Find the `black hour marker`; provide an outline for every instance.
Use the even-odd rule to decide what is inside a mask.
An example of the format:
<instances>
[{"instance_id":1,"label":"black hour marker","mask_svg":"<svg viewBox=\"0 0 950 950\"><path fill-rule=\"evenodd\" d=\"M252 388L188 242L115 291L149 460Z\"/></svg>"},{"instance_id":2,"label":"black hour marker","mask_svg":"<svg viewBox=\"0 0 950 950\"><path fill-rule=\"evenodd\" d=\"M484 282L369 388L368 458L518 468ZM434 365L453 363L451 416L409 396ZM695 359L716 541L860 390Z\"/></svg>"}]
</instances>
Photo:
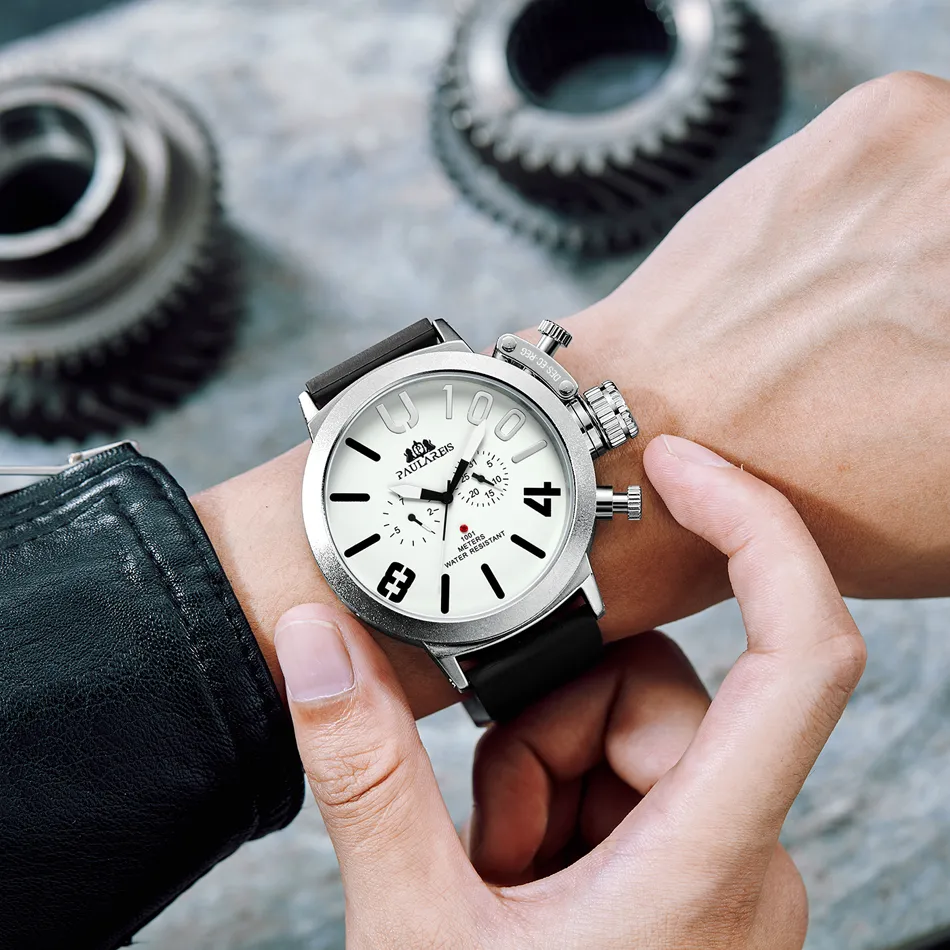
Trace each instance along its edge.
<instances>
[{"instance_id":1,"label":"black hour marker","mask_svg":"<svg viewBox=\"0 0 950 950\"><path fill-rule=\"evenodd\" d=\"M516 534L512 534L510 537L511 542L538 558L542 559L546 556L546 552L540 548Z\"/></svg>"},{"instance_id":2,"label":"black hour marker","mask_svg":"<svg viewBox=\"0 0 950 950\"><path fill-rule=\"evenodd\" d=\"M441 577L441 610L442 614L447 614L449 611L450 597L450 574L444 573Z\"/></svg>"},{"instance_id":3,"label":"black hour marker","mask_svg":"<svg viewBox=\"0 0 950 950\"><path fill-rule=\"evenodd\" d=\"M348 493L342 492L340 493L331 493L329 497L331 502L366 502L370 500L370 495L367 493Z\"/></svg>"},{"instance_id":4,"label":"black hour marker","mask_svg":"<svg viewBox=\"0 0 950 950\"><path fill-rule=\"evenodd\" d=\"M344 551L344 556L349 557L354 556L369 547L381 540L381 536L377 533L370 536L358 542Z\"/></svg>"},{"instance_id":5,"label":"black hour marker","mask_svg":"<svg viewBox=\"0 0 950 950\"><path fill-rule=\"evenodd\" d=\"M344 444L351 448L373 461L378 462L381 458L380 454L352 438L347 438Z\"/></svg>"},{"instance_id":6,"label":"black hour marker","mask_svg":"<svg viewBox=\"0 0 950 950\"><path fill-rule=\"evenodd\" d=\"M481 570L498 599L503 599L505 595L504 591L491 569L489 565L486 563L481 565Z\"/></svg>"},{"instance_id":7,"label":"black hour marker","mask_svg":"<svg viewBox=\"0 0 950 950\"><path fill-rule=\"evenodd\" d=\"M550 517L552 509L551 504L551 498L561 496L561 489L553 487L551 482L546 481L541 488L525 487L523 491L525 497L523 498L524 504L546 517ZM539 496L544 499L540 502L536 501L535 498L529 496Z\"/></svg>"}]
</instances>

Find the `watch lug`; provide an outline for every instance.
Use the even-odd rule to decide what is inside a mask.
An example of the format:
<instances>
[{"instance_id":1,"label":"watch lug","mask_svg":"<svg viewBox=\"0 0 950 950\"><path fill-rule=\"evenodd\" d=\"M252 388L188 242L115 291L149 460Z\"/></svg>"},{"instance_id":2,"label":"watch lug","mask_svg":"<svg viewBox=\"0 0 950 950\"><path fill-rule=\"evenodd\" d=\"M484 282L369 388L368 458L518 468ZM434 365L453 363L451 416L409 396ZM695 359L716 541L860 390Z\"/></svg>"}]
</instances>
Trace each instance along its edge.
<instances>
[{"instance_id":1,"label":"watch lug","mask_svg":"<svg viewBox=\"0 0 950 950\"><path fill-rule=\"evenodd\" d=\"M605 607L599 587L590 564L589 557L585 555L579 568L576 580L577 584L576 590L584 596L592 610L599 619L605 612Z\"/></svg>"},{"instance_id":2,"label":"watch lug","mask_svg":"<svg viewBox=\"0 0 950 950\"><path fill-rule=\"evenodd\" d=\"M580 590L598 619L605 614L605 606L595 577L592 573L581 586Z\"/></svg>"},{"instance_id":3,"label":"watch lug","mask_svg":"<svg viewBox=\"0 0 950 950\"><path fill-rule=\"evenodd\" d=\"M440 319L435 319L433 323L437 333L443 342L436 347L441 350L453 350L467 352L472 352L471 348L455 330L444 320Z\"/></svg>"},{"instance_id":4,"label":"watch lug","mask_svg":"<svg viewBox=\"0 0 950 950\"><path fill-rule=\"evenodd\" d=\"M457 655L451 651L455 648L425 643L424 647L431 657L441 668L443 672L455 688L461 692L468 688L469 683L460 665Z\"/></svg>"},{"instance_id":5,"label":"watch lug","mask_svg":"<svg viewBox=\"0 0 950 950\"><path fill-rule=\"evenodd\" d=\"M313 439L313 424L319 414L319 410L308 391L304 391L298 397L299 404L301 409L310 434L311 440Z\"/></svg>"}]
</instances>

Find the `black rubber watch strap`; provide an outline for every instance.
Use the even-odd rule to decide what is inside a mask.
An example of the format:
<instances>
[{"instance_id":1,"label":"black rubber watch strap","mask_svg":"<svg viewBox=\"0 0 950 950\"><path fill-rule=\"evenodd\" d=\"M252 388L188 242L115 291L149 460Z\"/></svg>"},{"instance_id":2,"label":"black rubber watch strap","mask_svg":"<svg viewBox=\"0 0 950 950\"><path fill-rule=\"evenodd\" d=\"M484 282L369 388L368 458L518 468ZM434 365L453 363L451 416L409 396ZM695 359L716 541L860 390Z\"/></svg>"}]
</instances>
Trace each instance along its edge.
<instances>
[{"instance_id":1,"label":"black rubber watch strap","mask_svg":"<svg viewBox=\"0 0 950 950\"><path fill-rule=\"evenodd\" d=\"M125 446L103 452L51 479L0 498L0 762L0 947L99 950L120 946L185 888L245 841L286 826L302 804L303 778L290 723L264 660L209 541L186 496L161 465Z\"/></svg>"},{"instance_id":2,"label":"black rubber watch strap","mask_svg":"<svg viewBox=\"0 0 950 950\"><path fill-rule=\"evenodd\" d=\"M467 656L466 675L477 703L467 701L466 706L473 719L480 724L510 720L526 708L595 665L603 654L603 642L595 614L585 602L561 610L529 630L510 639Z\"/></svg>"},{"instance_id":3,"label":"black rubber watch strap","mask_svg":"<svg viewBox=\"0 0 950 950\"><path fill-rule=\"evenodd\" d=\"M405 328L310 380L305 386L317 407L321 408L344 389L365 374L394 359L440 343L441 339L432 321L423 319Z\"/></svg>"}]
</instances>

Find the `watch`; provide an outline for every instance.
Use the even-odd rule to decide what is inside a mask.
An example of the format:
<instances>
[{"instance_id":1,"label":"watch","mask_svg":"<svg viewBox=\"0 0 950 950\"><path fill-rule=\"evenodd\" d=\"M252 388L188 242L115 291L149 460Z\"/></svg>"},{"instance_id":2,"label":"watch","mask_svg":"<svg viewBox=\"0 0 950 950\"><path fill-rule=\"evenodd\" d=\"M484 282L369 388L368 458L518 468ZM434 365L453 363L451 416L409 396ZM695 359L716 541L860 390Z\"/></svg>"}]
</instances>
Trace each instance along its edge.
<instances>
[{"instance_id":1,"label":"watch","mask_svg":"<svg viewBox=\"0 0 950 950\"><path fill-rule=\"evenodd\" d=\"M333 591L354 614L376 630L425 649L463 696L475 722L504 721L596 663L603 648L597 621L605 609L588 557L597 519L625 513L631 521L641 517L641 490L633 485L620 492L596 484L593 459L637 436L637 425L618 388L610 381L581 392L576 381L554 358L558 348L570 345L571 335L557 323L542 321L537 344L507 333L499 338L492 357L474 352L444 320L422 320L309 381L299 399L312 441L302 486L305 528L317 563Z\"/></svg>"}]
</instances>

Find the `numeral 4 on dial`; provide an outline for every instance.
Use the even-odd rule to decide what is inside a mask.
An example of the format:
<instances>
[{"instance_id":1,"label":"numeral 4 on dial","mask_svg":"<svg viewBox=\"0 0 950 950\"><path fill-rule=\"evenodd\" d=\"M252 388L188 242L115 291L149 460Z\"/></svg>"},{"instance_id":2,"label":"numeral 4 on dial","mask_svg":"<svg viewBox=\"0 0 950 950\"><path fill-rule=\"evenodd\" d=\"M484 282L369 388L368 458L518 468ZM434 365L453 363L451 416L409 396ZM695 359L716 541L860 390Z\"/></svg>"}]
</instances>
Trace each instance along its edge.
<instances>
[{"instance_id":1,"label":"numeral 4 on dial","mask_svg":"<svg viewBox=\"0 0 950 950\"><path fill-rule=\"evenodd\" d=\"M561 488L553 487L551 482L546 481L542 487L524 487L524 504L546 517L550 517L552 513L551 498L561 496ZM540 497L541 501L536 500Z\"/></svg>"}]
</instances>

